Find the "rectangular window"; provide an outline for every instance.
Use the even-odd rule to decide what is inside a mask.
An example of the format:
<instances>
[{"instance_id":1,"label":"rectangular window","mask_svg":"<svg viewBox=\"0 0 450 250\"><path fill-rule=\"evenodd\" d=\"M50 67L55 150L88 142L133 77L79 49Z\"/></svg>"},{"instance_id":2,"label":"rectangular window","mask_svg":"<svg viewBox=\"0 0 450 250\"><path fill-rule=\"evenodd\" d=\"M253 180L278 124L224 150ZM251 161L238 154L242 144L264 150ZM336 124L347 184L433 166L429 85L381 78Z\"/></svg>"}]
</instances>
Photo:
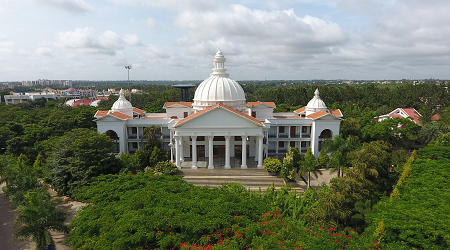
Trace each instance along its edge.
<instances>
[{"instance_id":1,"label":"rectangular window","mask_svg":"<svg viewBox=\"0 0 450 250\"><path fill-rule=\"evenodd\" d=\"M301 143L301 147L304 148L306 147L306 141L302 141Z\"/></svg>"},{"instance_id":2,"label":"rectangular window","mask_svg":"<svg viewBox=\"0 0 450 250\"><path fill-rule=\"evenodd\" d=\"M188 117L188 112L184 112L184 118Z\"/></svg>"},{"instance_id":3,"label":"rectangular window","mask_svg":"<svg viewBox=\"0 0 450 250\"><path fill-rule=\"evenodd\" d=\"M137 149L138 147L138 143L137 142L133 142L132 145L133 149Z\"/></svg>"},{"instance_id":4,"label":"rectangular window","mask_svg":"<svg viewBox=\"0 0 450 250\"><path fill-rule=\"evenodd\" d=\"M291 141L290 144L291 148L294 149L296 145L295 146L295 141Z\"/></svg>"},{"instance_id":5,"label":"rectangular window","mask_svg":"<svg viewBox=\"0 0 450 250\"><path fill-rule=\"evenodd\" d=\"M283 126L279 126L279 133L285 133L285 127Z\"/></svg>"},{"instance_id":6,"label":"rectangular window","mask_svg":"<svg viewBox=\"0 0 450 250\"><path fill-rule=\"evenodd\" d=\"M131 128L132 132L131 130L132 134L137 134L137 127L133 127Z\"/></svg>"},{"instance_id":7,"label":"rectangular window","mask_svg":"<svg viewBox=\"0 0 450 250\"><path fill-rule=\"evenodd\" d=\"M197 136L197 141L205 141L205 137L203 136Z\"/></svg>"},{"instance_id":8,"label":"rectangular window","mask_svg":"<svg viewBox=\"0 0 450 250\"><path fill-rule=\"evenodd\" d=\"M256 119L256 112L254 111L252 111L252 117L255 117Z\"/></svg>"},{"instance_id":9,"label":"rectangular window","mask_svg":"<svg viewBox=\"0 0 450 250\"><path fill-rule=\"evenodd\" d=\"M278 145L280 149L281 148L284 148L284 142L283 141L279 141Z\"/></svg>"},{"instance_id":10,"label":"rectangular window","mask_svg":"<svg viewBox=\"0 0 450 250\"><path fill-rule=\"evenodd\" d=\"M302 133L306 133L307 131L307 127L306 126L302 126Z\"/></svg>"}]
</instances>

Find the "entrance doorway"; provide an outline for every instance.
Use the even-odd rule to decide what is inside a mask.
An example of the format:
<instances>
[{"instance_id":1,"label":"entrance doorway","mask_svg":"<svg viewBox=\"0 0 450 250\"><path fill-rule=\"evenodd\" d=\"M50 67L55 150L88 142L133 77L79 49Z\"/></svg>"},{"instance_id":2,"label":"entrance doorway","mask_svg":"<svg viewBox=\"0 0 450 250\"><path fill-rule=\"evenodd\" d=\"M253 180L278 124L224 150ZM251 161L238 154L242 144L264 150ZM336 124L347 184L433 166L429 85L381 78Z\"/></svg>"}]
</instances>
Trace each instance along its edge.
<instances>
[{"instance_id":1,"label":"entrance doorway","mask_svg":"<svg viewBox=\"0 0 450 250\"><path fill-rule=\"evenodd\" d=\"M242 145L235 145L235 154L234 154L236 159L242 159ZM246 145L246 157L249 158L249 145Z\"/></svg>"},{"instance_id":2,"label":"entrance doorway","mask_svg":"<svg viewBox=\"0 0 450 250\"><path fill-rule=\"evenodd\" d=\"M213 155L214 159L216 159L220 158L225 157L225 145L214 145L213 148Z\"/></svg>"},{"instance_id":3,"label":"entrance doorway","mask_svg":"<svg viewBox=\"0 0 450 250\"><path fill-rule=\"evenodd\" d=\"M205 145L199 145L195 146L197 147L197 160L204 160L205 158ZM192 160L192 145L190 145L190 154Z\"/></svg>"}]
</instances>

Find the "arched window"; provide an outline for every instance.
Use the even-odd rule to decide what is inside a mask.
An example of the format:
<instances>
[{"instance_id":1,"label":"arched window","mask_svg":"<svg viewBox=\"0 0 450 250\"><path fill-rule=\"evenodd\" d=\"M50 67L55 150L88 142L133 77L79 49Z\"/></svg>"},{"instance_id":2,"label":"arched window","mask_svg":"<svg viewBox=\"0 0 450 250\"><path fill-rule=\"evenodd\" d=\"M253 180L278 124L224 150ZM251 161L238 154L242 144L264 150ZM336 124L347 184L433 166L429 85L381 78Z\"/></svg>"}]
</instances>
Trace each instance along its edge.
<instances>
[{"instance_id":1,"label":"arched window","mask_svg":"<svg viewBox=\"0 0 450 250\"><path fill-rule=\"evenodd\" d=\"M112 130L109 130L104 133L111 138L114 142L113 154L114 153L120 153L120 150L119 137L116 132Z\"/></svg>"},{"instance_id":2,"label":"arched window","mask_svg":"<svg viewBox=\"0 0 450 250\"><path fill-rule=\"evenodd\" d=\"M326 129L322 131L319 137L321 139L331 139L332 137L332 131L328 129Z\"/></svg>"}]
</instances>

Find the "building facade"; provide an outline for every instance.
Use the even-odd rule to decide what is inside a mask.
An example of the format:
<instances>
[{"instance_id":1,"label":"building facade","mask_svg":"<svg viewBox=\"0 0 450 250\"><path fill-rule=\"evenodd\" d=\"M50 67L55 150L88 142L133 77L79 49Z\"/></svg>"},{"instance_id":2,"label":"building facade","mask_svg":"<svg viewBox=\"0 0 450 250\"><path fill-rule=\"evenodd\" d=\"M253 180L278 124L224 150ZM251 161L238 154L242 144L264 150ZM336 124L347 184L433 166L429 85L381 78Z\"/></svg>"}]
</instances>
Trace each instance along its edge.
<instances>
[{"instance_id":1,"label":"building facade","mask_svg":"<svg viewBox=\"0 0 450 250\"><path fill-rule=\"evenodd\" d=\"M141 139L145 128L151 125L161 126L162 139L165 149L171 150L171 160L176 163L177 167L203 168L244 168L253 167L262 168L264 158L271 157L283 158L289 146L298 147L304 154L308 147L312 148L313 154L318 158L322 141L338 135L342 116L341 110L335 109L328 109L316 90L315 95L306 106L293 112L283 113L274 113L275 104L271 102L246 102L244 91L240 85L229 77L224 66L226 60L220 49L213 58L214 66L213 73L197 87L194 97L193 102L169 102L164 105L165 113L146 113L142 110L132 107L131 103L126 99L122 89L119 97L110 110L99 110L95 115L97 126L99 133L105 133L116 141L115 153L133 152L144 145Z\"/></svg>"}]
</instances>

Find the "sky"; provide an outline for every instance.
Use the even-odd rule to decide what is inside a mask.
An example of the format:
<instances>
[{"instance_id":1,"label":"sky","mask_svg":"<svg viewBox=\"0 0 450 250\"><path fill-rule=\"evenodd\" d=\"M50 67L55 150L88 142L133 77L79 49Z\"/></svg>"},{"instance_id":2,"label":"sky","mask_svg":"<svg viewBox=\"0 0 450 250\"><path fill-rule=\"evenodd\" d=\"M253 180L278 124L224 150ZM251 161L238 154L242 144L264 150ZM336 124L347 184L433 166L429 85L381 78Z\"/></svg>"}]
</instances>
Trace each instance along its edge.
<instances>
[{"instance_id":1,"label":"sky","mask_svg":"<svg viewBox=\"0 0 450 250\"><path fill-rule=\"evenodd\" d=\"M230 0L0 0L0 81L17 81L42 79L65 80L127 80L127 65L131 65L130 80L205 80L212 71L214 55L219 48L227 59L225 66L232 79L239 80L265 80L360 79L450 79L450 0L242 0L238 1Z\"/></svg>"}]
</instances>

